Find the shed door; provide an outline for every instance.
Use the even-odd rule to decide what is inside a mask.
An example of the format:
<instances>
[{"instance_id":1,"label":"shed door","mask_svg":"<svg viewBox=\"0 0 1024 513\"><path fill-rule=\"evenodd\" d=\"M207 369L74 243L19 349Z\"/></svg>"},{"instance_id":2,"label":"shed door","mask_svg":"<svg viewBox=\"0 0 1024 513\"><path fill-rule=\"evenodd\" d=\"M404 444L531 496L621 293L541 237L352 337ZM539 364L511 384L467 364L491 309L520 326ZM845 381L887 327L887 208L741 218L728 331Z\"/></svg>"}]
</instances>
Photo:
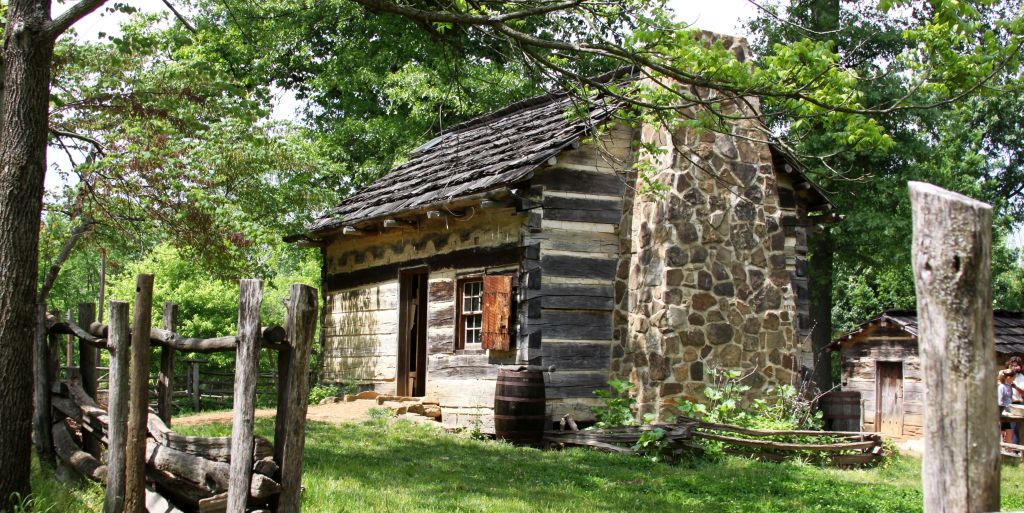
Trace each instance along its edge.
<instances>
[{"instance_id":1,"label":"shed door","mask_svg":"<svg viewBox=\"0 0 1024 513\"><path fill-rule=\"evenodd\" d=\"M884 434L894 436L903 436L903 416L904 412L903 399L903 369L902 362L877 362L877 407L879 431Z\"/></svg>"}]
</instances>

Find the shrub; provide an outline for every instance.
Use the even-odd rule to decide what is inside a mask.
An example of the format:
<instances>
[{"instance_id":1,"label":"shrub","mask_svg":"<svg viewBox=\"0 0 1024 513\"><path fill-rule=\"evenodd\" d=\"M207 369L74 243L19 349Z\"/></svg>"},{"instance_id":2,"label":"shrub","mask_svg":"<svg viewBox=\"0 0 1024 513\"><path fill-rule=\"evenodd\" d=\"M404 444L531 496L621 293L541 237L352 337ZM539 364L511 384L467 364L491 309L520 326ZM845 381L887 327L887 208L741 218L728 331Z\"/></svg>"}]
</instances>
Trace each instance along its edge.
<instances>
[{"instance_id":1,"label":"shrub","mask_svg":"<svg viewBox=\"0 0 1024 513\"><path fill-rule=\"evenodd\" d=\"M312 405L314 404L318 404L323 400L330 397L337 397L341 395L341 391L337 385L330 385L318 384L311 388L308 398L308 403Z\"/></svg>"},{"instance_id":2,"label":"shrub","mask_svg":"<svg viewBox=\"0 0 1024 513\"><path fill-rule=\"evenodd\" d=\"M592 410L595 415L596 421L595 428L606 428L637 425L635 413L636 401L630 394L633 384L623 380L609 380L610 390L598 390L593 393L602 401L603 405L593 407Z\"/></svg>"}]
</instances>

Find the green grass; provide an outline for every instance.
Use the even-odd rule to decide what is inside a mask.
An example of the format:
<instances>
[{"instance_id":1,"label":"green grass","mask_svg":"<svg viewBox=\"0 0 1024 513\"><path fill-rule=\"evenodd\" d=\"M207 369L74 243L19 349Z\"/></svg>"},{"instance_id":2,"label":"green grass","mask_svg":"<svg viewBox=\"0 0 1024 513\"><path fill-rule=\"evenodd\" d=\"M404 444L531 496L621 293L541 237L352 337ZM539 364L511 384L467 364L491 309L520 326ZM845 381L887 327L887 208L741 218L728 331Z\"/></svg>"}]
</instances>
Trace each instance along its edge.
<instances>
[{"instance_id":1,"label":"green grass","mask_svg":"<svg viewBox=\"0 0 1024 513\"><path fill-rule=\"evenodd\" d=\"M474 441L465 436L447 435L429 427L400 423L387 427L359 424L333 425L311 422L308 427L305 461L303 511L309 513L401 511L406 512L667 512L787 512L921 512L920 462L912 458L902 458L884 468L865 470L833 470L798 463L774 464L732 458L672 467L635 458L584 450L548 451L520 448L502 443ZM37 472L33 483L44 502L72 496L49 511L98 511L102 498L98 491L72 492L50 479L41 479ZM1003 466L1003 510L1024 509L1024 469ZM182 434L223 435L230 431L228 425L183 426ZM258 433L269 437L273 430L272 419L256 421Z\"/></svg>"}]
</instances>

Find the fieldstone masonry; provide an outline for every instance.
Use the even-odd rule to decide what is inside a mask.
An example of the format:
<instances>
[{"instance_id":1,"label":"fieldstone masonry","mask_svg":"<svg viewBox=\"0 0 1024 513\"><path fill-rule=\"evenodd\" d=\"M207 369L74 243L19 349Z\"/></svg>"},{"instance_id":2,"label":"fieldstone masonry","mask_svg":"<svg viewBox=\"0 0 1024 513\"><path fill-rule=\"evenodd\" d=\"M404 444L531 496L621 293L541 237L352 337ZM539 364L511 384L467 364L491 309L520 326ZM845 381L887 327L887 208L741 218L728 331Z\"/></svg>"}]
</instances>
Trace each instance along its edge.
<instances>
[{"instance_id":1,"label":"fieldstone masonry","mask_svg":"<svg viewBox=\"0 0 1024 513\"><path fill-rule=\"evenodd\" d=\"M807 364L809 348L798 343L798 305L806 311L806 279L803 275L806 249L806 216L796 204L789 181L777 171L773 152L747 120L735 123L732 135L686 130L674 133L648 126L641 133L642 140L667 150L664 154L640 157L652 159L659 171L656 179L670 188L668 192L627 197L627 212L620 227L622 252L616 286L615 337L611 367L613 377L635 383L640 413L671 415L677 399L701 400L710 367L742 368L754 396L774 384L796 383L798 366ZM791 201L780 201L780 194Z\"/></svg>"}]
</instances>

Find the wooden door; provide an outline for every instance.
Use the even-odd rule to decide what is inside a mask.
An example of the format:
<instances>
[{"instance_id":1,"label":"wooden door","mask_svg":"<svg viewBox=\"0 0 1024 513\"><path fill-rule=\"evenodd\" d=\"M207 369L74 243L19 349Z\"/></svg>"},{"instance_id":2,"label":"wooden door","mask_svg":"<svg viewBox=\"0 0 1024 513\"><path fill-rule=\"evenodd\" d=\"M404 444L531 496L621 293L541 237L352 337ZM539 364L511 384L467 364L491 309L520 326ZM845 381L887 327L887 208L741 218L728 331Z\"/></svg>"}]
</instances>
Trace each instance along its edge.
<instances>
[{"instance_id":1,"label":"wooden door","mask_svg":"<svg viewBox=\"0 0 1024 513\"><path fill-rule=\"evenodd\" d=\"M426 357L427 300L428 273L426 268L401 271L399 279L400 287L399 340L397 386L397 395L418 397L425 395Z\"/></svg>"},{"instance_id":2,"label":"wooden door","mask_svg":"<svg viewBox=\"0 0 1024 513\"><path fill-rule=\"evenodd\" d=\"M877 362L876 387L877 396L876 407L877 425L881 433L892 436L903 436L903 417L904 413L903 398L903 369L902 362Z\"/></svg>"}]
</instances>

